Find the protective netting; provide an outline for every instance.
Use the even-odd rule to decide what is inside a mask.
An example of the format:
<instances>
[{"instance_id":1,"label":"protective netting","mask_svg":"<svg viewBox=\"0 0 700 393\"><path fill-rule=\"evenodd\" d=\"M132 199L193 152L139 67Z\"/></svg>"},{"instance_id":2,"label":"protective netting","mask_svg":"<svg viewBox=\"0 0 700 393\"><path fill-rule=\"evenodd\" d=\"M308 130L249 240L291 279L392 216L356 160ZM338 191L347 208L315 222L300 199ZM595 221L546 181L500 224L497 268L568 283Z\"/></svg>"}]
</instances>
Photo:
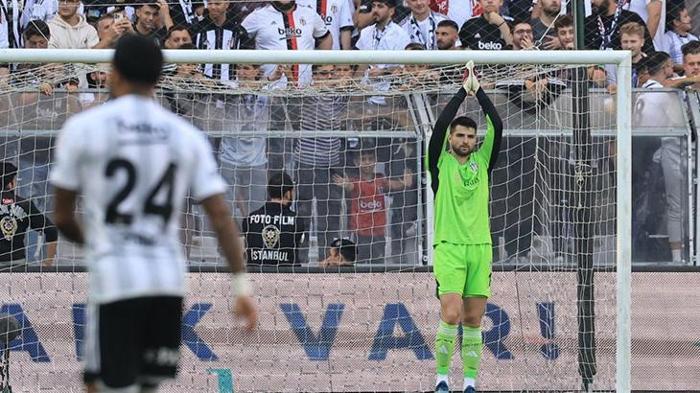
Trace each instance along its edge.
<instances>
[{"instance_id":1,"label":"protective netting","mask_svg":"<svg viewBox=\"0 0 700 393\"><path fill-rule=\"evenodd\" d=\"M158 101L208 133L229 188L227 198L239 223L265 203L267 182L273 172L284 171L295 179L296 195L292 208L303 223L303 239L294 245L295 261L303 270L315 269L332 254L330 250L335 238L349 239L357 245L355 261L341 273L290 274L287 267L263 263L272 273L255 276L255 287L261 309L261 330L246 336L231 319L226 275L210 273L190 274L190 296L183 325L184 355L180 378L164 391L215 391L230 378L237 391L430 390L433 382L433 343L438 307L431 276L414 270L430 263L428 215L431 208L423 165L424 146L436 117L461 82L462 66L400 66L381 78L368 78L353 67L315 66L314 83L302 90L287 82L261 80L256 67L237 66L238 81L224 84L202 77L196 65L170 66L157 90ZM581 384L580 370L591 377L596 389L615 388L615 281L610 273L593 285L577 283L576 266L603 268L615 265L615 109L610 96L591 81L583 98L587 106L576 107L572 89L576 68L565 66L516 66L480 66L481 81L503 119L506 132L498 162L491 176L491 212L495 267L508 265L508 273L493 273L494 294L485 317L485 358L479 383L482 390L578 389ZM20 67L7 78L0 99L3 159L18 165L17 195L31 199L39 211L51 215L52 205L47 180L56 133L68 116L108 100L105 66L43 65ZM10 313L24 313L25 335L13 355L13 385L32 392L41 389L77 390L81 338L84 331L85 274L75 273L21 273L3 276ZM192 267L224 266L208 223L197 203L191 202L182 216L182 241ZM27 265L38 266L47 256L48 246L32 233L26 238L26 257L5 265L5 270L24 271ZM84 266L80 250L59 239L56 264L75 271ZM476 119L482 136L485 122L475 99L469 97L459 111ZM390 265L403 273L359 273L367 266L380 269ZM277 244L267 231L248 235L268 238L264 246L274 251ZM584 303L577 303L577 289L592 291ZM577 320L577 305L583 305L590 318ZM588 76L601 71L594 67L579 67ZM588 350L580 352L579 331ZM26 329L32 317L34 336ZM454 376L460 376L456 354ZM249 259L251 271L261 266Z\"/></svg>"}]
</instances>

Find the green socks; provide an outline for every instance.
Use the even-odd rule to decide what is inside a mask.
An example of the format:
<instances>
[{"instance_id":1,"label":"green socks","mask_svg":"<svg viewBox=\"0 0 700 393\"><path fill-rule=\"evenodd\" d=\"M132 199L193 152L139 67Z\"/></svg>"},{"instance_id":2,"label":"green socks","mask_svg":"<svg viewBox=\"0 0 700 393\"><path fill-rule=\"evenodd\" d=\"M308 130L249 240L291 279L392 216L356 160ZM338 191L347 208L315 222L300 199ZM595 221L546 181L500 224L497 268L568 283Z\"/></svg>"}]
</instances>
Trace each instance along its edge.
<instances>
[{"instance_id":1,"label":"green socks","mask_svg":"<svg viewBox=\"0 0 700 393\"><path fill-rule=\"evenodd\" d=\"M447 376L449 372L450 363L453 353L458 329L457 325L450 325L441 320L437 331L435 344L436 358L436 371L438 375Z\"/></svg>"},{"instance_id":2,"label":"green socks","mask_svg":"<svg viewBox=\"0 0 700 393\"><path fill-rule=\"evenodd\" d=\"M483 347L481 329L480 327L473 327L463 326L462 348L461 352L465 377L475 381L479 369Z\"/></svg>"}]
</instances>

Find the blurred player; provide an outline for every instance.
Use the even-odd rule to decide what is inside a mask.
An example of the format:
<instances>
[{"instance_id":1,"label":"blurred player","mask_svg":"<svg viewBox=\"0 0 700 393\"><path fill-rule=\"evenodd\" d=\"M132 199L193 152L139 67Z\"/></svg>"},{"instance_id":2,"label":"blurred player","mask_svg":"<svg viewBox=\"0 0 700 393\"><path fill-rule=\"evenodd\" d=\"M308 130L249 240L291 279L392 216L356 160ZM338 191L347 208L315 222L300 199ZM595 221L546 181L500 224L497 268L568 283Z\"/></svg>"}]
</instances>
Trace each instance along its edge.
<instances>
[{"instance_id":1,"label":"blurred player","mask_svg":"<svg viewBox=\"0 0 700 393\"><path fill-rule=\"evenodd\" d=\"M151 39L128 34L118 41L112 63L111 86L112 100L101 106L74 116L63 126L56 149L56 163L50 179L55 188L55 224L67 239L86 246L86 260L90 273L89 302L87 316L85 383L89 392L154 393L163 380L175 377L180 357L181 325L186 265L178 240L177 218L189 188L208 214L233 275L233 288L236 312L247 320L247 328L252 329L256 322L256 310L251 300L237 231L224 198L225 185L218 173L210 146L202 133L175 115L163 109L153 98L154 88L160 76L163 60L161 51ZM75 218L76 201L80 193L82 197L84 229Z\"/></svg>"},{"instance_id":2,"label":"blurred player","mask_svg":"<svg viewBox=\"0 0 700 393\"><path fill-rule=\"evenodd\" d=\"M453 97L443 110L434 126L426 159L434 195L435 214L434 233L434 273L437 284L437 293L441 303L440 322L436 336L436 392L448 392L448 374L459 324L463 327L461 354L464 368L464 393L475 392L475 382L481 358L482 346L481 321L490 292L492 252L492 243L489 220L489 177L498 157L502 134L502 122L494 106L480 85L473 71L473 62L467 65L467 76L461 89ZM483 143L477 149L476 122L465 116L455 117L457 111L468 94L475 95L486 117L487 131Z\"/></svg>"}]
</instances>

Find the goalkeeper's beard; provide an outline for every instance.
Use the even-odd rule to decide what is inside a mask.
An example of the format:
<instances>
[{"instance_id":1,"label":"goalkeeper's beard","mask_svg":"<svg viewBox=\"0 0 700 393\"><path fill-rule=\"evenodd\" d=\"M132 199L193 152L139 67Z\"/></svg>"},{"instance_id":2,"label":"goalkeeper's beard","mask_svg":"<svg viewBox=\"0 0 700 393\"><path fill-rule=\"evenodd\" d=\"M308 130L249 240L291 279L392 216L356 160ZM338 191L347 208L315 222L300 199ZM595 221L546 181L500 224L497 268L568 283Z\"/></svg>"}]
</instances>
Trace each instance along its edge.
<instances>
[{"instance_id":1,"label":"goalkeeper's beard","mask_svg":"<svg viewBox=\"0 0 700 393\"><path fill-rule=\"evenodd\" d=\"M462 157L469 157L473 149L472 147L460 145L456 146L452 145L451 148L452 152L456 155Z\"/></svg>"}]
</instances>

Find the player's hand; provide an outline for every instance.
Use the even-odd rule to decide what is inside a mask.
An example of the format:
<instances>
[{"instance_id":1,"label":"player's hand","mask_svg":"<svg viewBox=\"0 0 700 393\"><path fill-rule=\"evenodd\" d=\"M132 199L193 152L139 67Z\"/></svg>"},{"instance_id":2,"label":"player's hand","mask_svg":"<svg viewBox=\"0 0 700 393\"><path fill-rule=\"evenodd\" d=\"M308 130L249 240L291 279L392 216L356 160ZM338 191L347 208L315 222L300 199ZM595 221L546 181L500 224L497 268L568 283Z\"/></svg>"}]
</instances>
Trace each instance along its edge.
<instances>
[{"instance_id":1,"label":"player's hand","mask_svg":"<svg viewBox=\"0 0 700 393\"><path fill-rule=\"evenodd\" d=\"M234 306L233 311L235 316L240 317L246 320L246 330L250 331L254 330L257 324L257 312L255 304L249 296L245 295L241 295L236 297Z\"/></svg>"},{"instance_id":2,"label":"player's hand","mask_svg":"<svg viewBox=\"0 0 700 393\"><path fill-rule=\"evenodd\" d=\"M475 95L480 88L480 84L475 74L474 69L474 65L473 61L469 61L466 66L465 74L465 78L463 82L463 86L466 91L468 95Z\"/></svg>"},{"instance_id":3,"label":"player's hand","mask_svg":"<svg viewBox=\"0 0 700 393\"><path fill-rule=\"evenodd\" d=\"M348 180L344 177L337 174L334 174L333 176L333 180L336 185L342 187L347 181Z\"/></svg>"}]
</instances>

